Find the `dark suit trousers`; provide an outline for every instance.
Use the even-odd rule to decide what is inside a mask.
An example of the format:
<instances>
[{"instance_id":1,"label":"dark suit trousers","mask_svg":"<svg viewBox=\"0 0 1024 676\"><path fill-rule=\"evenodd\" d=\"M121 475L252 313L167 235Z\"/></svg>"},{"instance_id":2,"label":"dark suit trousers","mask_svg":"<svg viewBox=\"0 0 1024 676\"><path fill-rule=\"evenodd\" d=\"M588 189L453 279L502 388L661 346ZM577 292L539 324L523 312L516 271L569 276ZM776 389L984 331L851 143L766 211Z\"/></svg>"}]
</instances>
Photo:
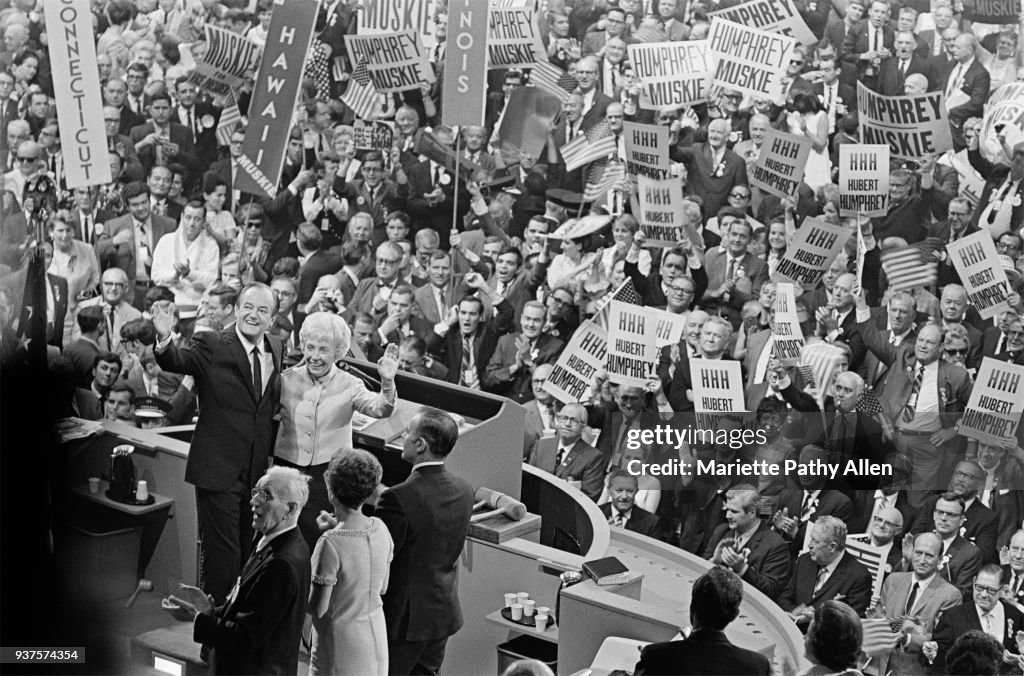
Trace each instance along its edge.
<instances>
[{"instance_id":1,"label":"dark suit trousers","mask_svg":"<svg viewBox=\"0 0 1024 676\"><path fill-rule=\"evenodd\" d=\"M432 676L439 673L444 657L448 637L429 641L388 641L389 662L389 675L398 676L413 675L418 676L427 675Z\"/></svg>"},{"instance_id":2,"label":"dark suit trousers","mask_svg":"<svg viewBox=\"0 0 1024 676\"><path fill-rule=\"evenodd\" d=\"M278 458L274 458L274 466L292 467L311 478L308 484L309 492L309 497L299 516L298 526L312 553L321 533L316 521L322 509L332 514L334 514L324 476L330 463L325 463L318 465L302 466L296 465Z\"/></svg>"},{"instance_id":3,"label":"dark suit trousers","mask_svg":"<svg viewBox=\"0 0 1024 676\"><path fill-rule=\"evenodd\" d=\"M200 588L213 596L217 605L223 604L236 581L252 547L253 530L250 503L250 484L241 474L228 490L222 492L196 488L200 546L199 571Z\"/></svg>"}]
</instances>

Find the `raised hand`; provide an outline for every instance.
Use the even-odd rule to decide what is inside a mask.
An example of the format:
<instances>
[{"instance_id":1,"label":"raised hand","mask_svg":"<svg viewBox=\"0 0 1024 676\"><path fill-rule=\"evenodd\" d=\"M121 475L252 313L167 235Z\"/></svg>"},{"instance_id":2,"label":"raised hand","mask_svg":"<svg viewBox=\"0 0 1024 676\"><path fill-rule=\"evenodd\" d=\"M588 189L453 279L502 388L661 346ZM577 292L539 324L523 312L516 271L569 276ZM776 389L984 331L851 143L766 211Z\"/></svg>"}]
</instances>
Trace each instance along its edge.
<instances>
[{"instance_id":1,"label":"raised hand","mask_svg":"<svg viewBox=\"0 0 1024 676\"><path fill-rule=\"evenodd\" d=\"M393 382L398 369L398 346L392 342L386 349L384 354L378 361L378 372L382 381L387 383Z\"/></svg>"}]
</instances>

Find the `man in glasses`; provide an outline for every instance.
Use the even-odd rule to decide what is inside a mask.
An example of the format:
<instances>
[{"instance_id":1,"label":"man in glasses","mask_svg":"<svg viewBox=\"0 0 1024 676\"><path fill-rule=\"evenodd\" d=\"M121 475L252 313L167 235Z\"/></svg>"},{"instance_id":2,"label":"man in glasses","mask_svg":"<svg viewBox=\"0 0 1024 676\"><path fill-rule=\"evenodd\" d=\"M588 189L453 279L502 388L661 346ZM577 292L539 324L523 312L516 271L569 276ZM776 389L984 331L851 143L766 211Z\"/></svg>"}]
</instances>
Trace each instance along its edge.
<instances>
[{"instance_id":1,"label":"man in glasses","mask_svg":"<svg viewBox=\"0 0 1024 676\"><path fill-rule=\"evenodd\" d=\"M84 301L79 304L79 311L88 307L98 307L103 310L105 329L105 333L101 335L99 343L102 348L116 353L120 344L121 330L127 323L142 317L142 313L126 300L129 288L128 275L121 268L111 267L104 271L101 277L101 295ZM76 327L71 338L76 341L82 334Z\"/></svg>"},{"instance_id":2,"label":"man in glasses","mask_svg":"<svg viewBox=\"0 0 1024 676\"><path fill-rule=\"evenodd\" d=\"M924 654L933 660L933 673L944 673L946 655L957 638L972 630L979 630L996 639L1002 649L1002 667L999 673L1019 673L1024 666L1017 635L1024 623L1024 614L1012 604L1000 598L1000 590L1007 581L998 565L990 564L982 568L974 578L973 584L962 605L951 609L939 618L933 636L933 643Z\"/></svg>"},{"instance_id":3,"label":"man in glasses","mask_svg":"<svg viewBox=\"0 0 1024 676\"><path fill-rule=\"evenodd\" d=\"M994 549L996 530L995 515L977 499L974 491L967 500L964 495L951 490L929 501L921 508L911 529L913 533L934 531L943 541L942 559L940 563L939 574L960 589L966 599L970 599L970 585L973 577L986 561L986 556L982 548L976 545L978 529L967 530L967 525L974 521L981 521L991 533L991 545ZM962 461L954 474L954 484L960 478L966 481L969 474L971 482L980 483L984 476L984 470L974 461Z\"/></svg>"},{"instance_id":4,"label":"man in glasses","mask_svg":"<svg viewBox=\"0 0 1024 676\"><path fill-rule=\"evenodd\" d=\"M954 197L949 203L946 220L932 226L931 236L939 239L943 245L948 245L979 231L977 226L970 223L973 210L970 204L964 197ZM962 280L958 274L951 258L945 251L940 251L939 255L942 261L939 270L938 284L940 288L952 283L962 284Z\"/></svg>"},{"instance_id":5,"label":"man in glasses","mask_svg":"<svg viewBox=\"0 0 1024 676\"><path fill-rule=\"evenodd\" d=\"M299 516L309 497L308 477L293 468L272 467L260 478L251 492L252 527L261 536L228 598L218 604L200 588L184 585L166 600L164 606L177 620L194 622L193 640L211 646L218 673L297 673L302 626L305 616L311 576L310 551L297 526Z\"/></svg>"},{"instance_id":6,"label":"man in glasses","mask_svg":"<svg viewBox=\"0 0 1024 676\"><path fill-rule=\"evenodd\" d=\"M245 135L244 127L240 124L230 133L228 149L229 157L213 162L209 165L209 170L223 178L228 185L228 189L224 206L225 210L232 211L237 204L244 199L243 194L235 188L240 169L238 162L241 156Z\"/></svg>"},{"instance_id":7,"label":"man in glasses","mask_svg":"<svg viewBox=\"0 0 1024 676\"><path fill-rule=\"evenodd\" d=\"M998 519L995 513L978 498L986 483L988 472L975 460L963 460L956 466L948 487L948 494L963 500L965 504L964 518L966 523L963 535L980 549L986 563L998 561L998 556L996 544L998 531ZM914 533L927 531L937 526L937 521L933 519L933 506L942 498L931 498L920 510L911 529Z\"/></svg>"},{"instance_id":8,"label":"man in glasses","mask_svg":"<svg viewBox=\"0 0 1024 676\"><path fill-rule=\"evenodd\" d=\"M596 502L600 495L603 487L605 462L602 453L581 439L583 429L587 422L588 413L582 404L572 403L564 406L555 417L557 436L553 439L539 439L530 451L529 464L544 470L568 482Z\"/></svg>"},{"instance_id":9,"label":"man in glasses","mask_svg":"<svg viewBox=\"0 0 1024 676\"><path fill-rule=\"evenodd\" d=\"M1006 327L1003 333L1005 336L1005 349L995 355L996 359L1019 365L1024 365L1024 322L1013 313L1012 318L1007 321Z\"/></svg>"}]
</instances>

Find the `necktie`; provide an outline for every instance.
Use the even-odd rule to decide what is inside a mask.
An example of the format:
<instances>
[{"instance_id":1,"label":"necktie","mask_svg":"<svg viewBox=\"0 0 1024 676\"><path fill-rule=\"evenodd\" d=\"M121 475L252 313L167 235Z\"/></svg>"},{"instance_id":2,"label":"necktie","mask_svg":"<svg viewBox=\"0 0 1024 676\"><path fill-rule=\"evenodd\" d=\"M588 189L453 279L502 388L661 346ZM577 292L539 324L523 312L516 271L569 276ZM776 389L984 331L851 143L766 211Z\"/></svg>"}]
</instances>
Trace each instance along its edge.
<instances>
[{"instance_id":1,"label":"necktie","mask_svg":"<svg viewBox=\"0 0 1024 676\"><path fill-rule=\"evenodd\" d=\"M948 100L959 87L959 81L962 68L962 64L958 64L951 75L947 87L945 95Z\"/></svg>"},{"instance_id":2,"label":"necktie","mask_svg":"<svg viewBox=\"0 0 1024 676\"><path fill-rule=\"evenodd\" d=\"M92 243L92 228L90 222L90 215L83 213L81 218L82 224L82 241L88 243Z\"/></svg>"},{"instance_id":3,"label":"necktie","mask_svg":"<svg viewBox=\"0 0 1024 676\"><path fill-rule=\"evenodd\" d=\"M890 332L889 344L894 345L898 344L897 343L897 337L894 331Z\"/></svg>"},{"instance_id":4,"label":"necktie","mask_svg":"<svg viewBox=\"0 0 1024 676\"><path fill-rule=\"evenodd\" d=\"M1005 337L1005 333L1001 331L999 338L996 345L995 354L999 354L1003 349Z\"/></svg>"},{"instance_id":5,"label":"necktie","mask_svg":"<svg viewBox=\"0 0 1024 676\"><path fill-rule=\"evenodd\" d=\"M804 500L801 508L800 519L801 523L806 523L810 518L813 511L813 505L812 494L809 492L805 492Z\"/></svg>"},{"instance_id":6,"label":"necktie","mask_svg":"<svg viewBox=\"0 0 1024 676\"><path fill-rule=\"evenodd\" d=\"M733 279L735 275L736 263L736 259L730 259L727 272L727 280Z\"/></svg>"},{"instance_id":7,"label":"necktie","mask_svg":"<svg viewBox=\"0 0 1024 676\"><path fill-rule=\"evenodd\" d=\"M827 577L828 571L827 567L821 567L818 573L813 591L816 593L820 590L824 583Z\"/></svg>"},{"instance_id":8,"label":"necktie","mask_svg":"<svg viewBox=\"0 0 1024 676\"><path fill-rule=\"evenodd\" d=\"M461 362L462 374L462 385L468 387L475 389L479 386L478 377L474 365L475 359L472 336L468 335L463 335L462 340L462 358Z\"/></svg>"},{"instance_id":9,"label":"necktie","mask_svg":"<svg viewBox=\"0 0 1024 676\"><path fill-rule=\"evenodd\" d=\"M193 137L194 143L196 139L196 131L194 123L192 111L190 110L186 110L187 126L189 130Z\"/></svg>"},{"instance_id":10,"label":"necktie","mask_svg":"<svg viewBox=\"0 0 1024 676\"><path fill-rule=\"evenodd\" d=\"M254 389L257 394L257 398L262 397L262 366L260 352L258 346L254 346L251 352L253 359L253 364L252 368L253 374L253 381Z\"/></svg>"},{"instance_id":11,"label":"necktie","mask_svg":"<svg viewBox=\"0 0 1024 676\"><path fill-rule=\"evenodd\" d=\"M113 351L112 343L114 330L114 317L112 311L106 315L107 323L106 339L108 351Z\"/></svg>"},{"instance_id":12,"label":"necktie","mask_svg":"<svg viewBox=\"0 0 1024 676\"><path fill-rule=\"evenodd\" d=\"M561 466L563 460L566 453L566 449L560 446L559 445L555 458L555 467L556 469Z\"/></svg>"},{"instance_id":13,"label":"necktie","mask_svg":"<svg viewBox=\"0 0 1024 676\"><path fill-rule=\"evenodd\" d=\"M917 370L913 384L911 393L903 410L902 419L903 423L910 423L914 418L918 398L923 379L924 365L918 365Z\"/></svg>"},{"instance_id":14,"label":"necktie","mask_svg":"<svg viewBox=\"0 0 1024 676\"><path fill-rule=\"evenodd\" d=\"M916 580L912 586L905 608L905 614L910 615L915 603L916 599L919 589L919 584Z\"/></svg>"},{"instance_id":15,"label":"necktie","mask_svg":"<svg viewBox=\"0 0 1024 676\"><path fill-rule=\"evenodd\" d=\"M617 527L624 528L626 523L624 516L620 512L615 512L612 518L609 522L611 526L612 525Z\"/></svg>"},{"instance_id":16,"label":"necktie","mask_svg":"<svg viewBox=\"0 0 1024 676\"><path fill-rule=\"evenodd\" d=\"M436 167L434 171L434 188L440 187L441 175L441 171L440 167Z\"/></svg>"},{"instance_id":17,"label":"necktie","mask_svg":"<svg viewBox=\"0 0 1024 676\"><path fill-rule=\"evenodd\" d=\"M824 84L825 104L825 111L830 114L832 109L832 99L833 97L832 86L828 84Z\"/></svg>"},{"instance_id":18,"label":"necktie","mask_svg":"<svg viewBox=\"0 0 1024 676\"><path fill-rule=\"evenodd\" d=\"M841 452L845 450L845 445L844 441L847 435L846 415L837 411L835 421L833 427L833 437L832 435L833 450Z\"/></svg>"},{"instance_id":19,"label":"necktie","mask_svg":"<svg viewBox=\"0 0 1024 676\"><path fill-rule=\"evenodd\" d=\"M993 629L993 619L990 613L987 613L981 617L981 618L984 631L991 636L994 634Z\"/></svg>"},{"instance_id":20,"label":"necktie","mask_svg":"<svg viewBox=\"0 0 1024 676\"><path fill-rule=\"evenodd\" d=\"M1017 574L1013 574L1011 579L1011 583L1009 588L1011 600L1015 599L1016 595L1018 594L1018 590L1019 584L1021 580L1021 576Z\"/></svg>"}]
</instances>

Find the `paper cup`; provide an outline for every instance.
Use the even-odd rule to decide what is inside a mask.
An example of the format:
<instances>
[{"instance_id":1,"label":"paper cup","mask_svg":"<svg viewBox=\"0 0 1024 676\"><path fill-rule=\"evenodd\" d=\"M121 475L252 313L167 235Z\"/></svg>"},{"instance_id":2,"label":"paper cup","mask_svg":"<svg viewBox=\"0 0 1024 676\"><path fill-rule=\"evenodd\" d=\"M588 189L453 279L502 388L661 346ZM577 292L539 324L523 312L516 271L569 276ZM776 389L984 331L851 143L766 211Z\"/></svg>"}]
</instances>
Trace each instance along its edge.
<instances>
[{"instance_id":1,"label":"paper cup","mask_svg":"<svg viewBox=\"0 0 1024 676\"><path fill-rule=\"evenodd\" d=\"M534 617L535 621L535 625L538 630L542 631L546 630L548 619L548 615L544 613L536 613Z\"/></svg>"},{"instance_id":2,"label":"paper cup","mask_svg":"<svg viewBox=\"0 0 1024 676\"><path fill-rule=\"evenodd\" d=\"M96 477L92 477L88 479L88 483L89 493L95 494L99 492L100 488L100 478Z\"/></svg>"},{"instance_id":3,"label":"paper cup","mask_svg":"<svg viewBox=\"0 0 1024 676\"><path fill-rule=\"evenodd\" d=\"M523 615L523 605L518 603L511 605L511 614L513 620L518 621L522 619Z\"/></svg>"},{"instance_id":4,"label":"paper cup","mask_svg":"<svg viewBox=\"0 0 1024 676\"><path fill-rule=\"evenodd\" d=\"M517 599L515 593L504 593L504 607L509 608L516 603Z\"/></svg>"},{"instance_id":5,"label":"paper cup","mask_svg":"<svg viewBox=\"0 0 1024 676\"><path fill-rule=\"evenodd\" d=\"M522 604L529 599L529 593L523 592L518 592L516 595L517 599L517 603Z\"/></svg>"},{"instance_id":6,"label":"paper cup","mask_svg":"<svg viewBox=\"0 0 1024 676\"><path fill-rule=\"evenodd\" d=\"M535 600L526 600L520 605L523 605L524 616L530 617L534 615L535 605Z\"/></svg>"},{"instance_id":7,"label":"paper cup","mask_svg":"<svg viewBox=\"0 0 1024 676\"><path fill-rule=\"evenodd\" d=\"M537 614L541 614L550 615L550 608L548 607L539 606L535 608L535 613Z\"/></svg>"}]
</instances>

